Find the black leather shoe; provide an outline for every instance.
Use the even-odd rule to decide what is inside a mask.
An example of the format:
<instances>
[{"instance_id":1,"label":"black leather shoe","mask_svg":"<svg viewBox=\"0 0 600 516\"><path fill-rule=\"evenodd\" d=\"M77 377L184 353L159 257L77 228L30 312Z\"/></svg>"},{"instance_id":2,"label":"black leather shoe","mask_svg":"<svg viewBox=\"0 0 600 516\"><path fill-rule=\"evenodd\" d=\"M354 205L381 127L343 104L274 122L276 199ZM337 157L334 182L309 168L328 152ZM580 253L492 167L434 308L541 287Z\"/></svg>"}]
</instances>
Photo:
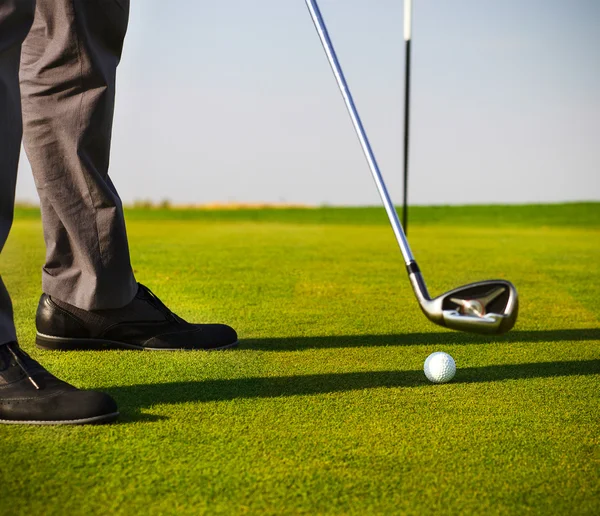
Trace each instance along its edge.
<instances>
[{"instance_id":1,"label":"black leather shoe","mask_svg":"<svg viewBox=\"0 0 600 516\"><path fill-rule=\"evenodd\" d=\"M39 363L32 359L14 343L0 344L0 424L64 425L69 424L97 424L110 422L116 419L119 414L115 401L107 394L91 391L82 391L50 374Z\"/></svg>"},{"instance_id":2,"label":"black leather shoe","mask_svg":"<svg viewBox=\"0 0 600 516\"><path fill-rule=\"evenodd\" d=\"M230 348L238 344L237 334L231 327L221 324L190 324L173 313L146 287L139 284L137 295L129 305L119 309L86 311L53 298L45 294L41 296L36 317L37 334L36 343L41 349L56 350L124 349L165 350L220 350Z\"/></svg>"}]
</instances>

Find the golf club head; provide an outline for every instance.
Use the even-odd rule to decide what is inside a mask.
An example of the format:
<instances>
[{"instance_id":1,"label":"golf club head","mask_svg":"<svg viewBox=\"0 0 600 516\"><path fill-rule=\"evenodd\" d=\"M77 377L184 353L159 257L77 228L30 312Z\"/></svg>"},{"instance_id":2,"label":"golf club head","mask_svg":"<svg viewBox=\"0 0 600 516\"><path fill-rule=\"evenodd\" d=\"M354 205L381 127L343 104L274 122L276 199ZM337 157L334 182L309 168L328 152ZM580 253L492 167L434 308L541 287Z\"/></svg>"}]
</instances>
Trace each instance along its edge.
<instances>
[{"instance_id":1,"label":"golf club head","mask_svg":"<svg viewBox=\"0 0 600 516\"><path fill-rule=\"evenodd\" d=\"M454 289L433 299L429 299L427 295L418 296L421 308L427 317L434 323L454 330L485 334L501 334L510 330L515 324L518 313L518 295L516 289L508 280L488 280L473 283ZM425 286L420 273L412 273L411 278L412 285L423 293L427 293Z\"/></svg>"}]
</instances>

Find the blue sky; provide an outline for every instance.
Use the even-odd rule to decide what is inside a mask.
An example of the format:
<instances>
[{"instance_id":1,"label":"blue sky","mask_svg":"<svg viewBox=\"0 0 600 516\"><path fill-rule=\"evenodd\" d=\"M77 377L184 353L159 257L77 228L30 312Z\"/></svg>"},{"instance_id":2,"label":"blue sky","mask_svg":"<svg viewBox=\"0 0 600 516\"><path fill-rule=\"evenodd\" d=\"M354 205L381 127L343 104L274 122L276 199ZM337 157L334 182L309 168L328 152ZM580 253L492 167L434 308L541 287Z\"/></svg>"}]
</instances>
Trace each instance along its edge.
<instances>
[{"instance_id":1,"label":"blue sky","mask_svg":"<svg viewBox=\"0 0 600 516\"><path fill-rule=\"evenodd\" d=\"M118 93L113 140L111 175L124 201L169 199L177 203L277 202L344 205L378 204L380 200L303 0L224 1L220 2L132 0L130 27L118 76ZM593 0L469 0L413 0L413 63L409 197L412 204L469 204L600 200L600 2ZM404 65L403 8L402 0L321 0L320 5L392 198L400 203L402 196L403 76ZM20 200L36 200L35 189L27 162L22 158L17 195Z\"/></svg>"}]
</instances>

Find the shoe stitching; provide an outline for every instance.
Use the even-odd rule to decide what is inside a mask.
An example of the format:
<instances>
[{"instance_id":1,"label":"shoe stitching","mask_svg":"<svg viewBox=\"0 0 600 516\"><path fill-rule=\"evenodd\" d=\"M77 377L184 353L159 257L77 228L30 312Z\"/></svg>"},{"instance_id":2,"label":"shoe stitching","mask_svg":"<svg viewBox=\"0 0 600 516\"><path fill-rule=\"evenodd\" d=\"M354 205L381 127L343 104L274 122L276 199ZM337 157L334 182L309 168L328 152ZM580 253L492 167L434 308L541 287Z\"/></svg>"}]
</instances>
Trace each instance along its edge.
<instances>
[{"instance_id":1,"label":"shoe stitching","mask_svg":"<svg viewBox=\"0 0 600 516\"><path fill-rule=\"evenodd\" d=\"M155 335L143 342L148 342L153 339L157 339L170 335L183 335L187 334L200 333L203 331L202 328L198 328L196 327L188 330L176 331L167 332L156 335Z\"/></svg>"},{"instance_id":2,"label":"shoe stitching","mask_svg":"<svg viewBox=\"0 0 600 516\"><path fill-rule=\"evenodd\" d=\"M49 399L68 392L77 392L63 389L58 391L54 391L47 394L33 397L8 398L0 398L0 405L4 405L7 402L12 402L33 401L43 399Z\"/></svg>"},{"instance_id":3,"label":"shoe stitching","mask_svg":"<svg viewBox=\"0 0 600 516\"><path fill-rule=\"evenodd\" d=\"M147 325L156 324L163 324L166 322L171 322L167 319L160 321L124 321L115 323L102 330L101 332L92 338L105 338L105 336L109 331L121 326L143 324L149 324Z\"/></svg>"},{"instance_id":4,"label":"shoe stitching","mask_svg":"<svg viewBox=\"0 0 600 516\"><path fill-rule=\"evenodd\" d=\"M76 316L72 313L61 307L56 303L54 302L50 296L48 296L47 299L48 301L52 306L75 322L79 324L83 330L87 330L87 328L83 320L82 320Z\"/></svg>"}]
</instances>

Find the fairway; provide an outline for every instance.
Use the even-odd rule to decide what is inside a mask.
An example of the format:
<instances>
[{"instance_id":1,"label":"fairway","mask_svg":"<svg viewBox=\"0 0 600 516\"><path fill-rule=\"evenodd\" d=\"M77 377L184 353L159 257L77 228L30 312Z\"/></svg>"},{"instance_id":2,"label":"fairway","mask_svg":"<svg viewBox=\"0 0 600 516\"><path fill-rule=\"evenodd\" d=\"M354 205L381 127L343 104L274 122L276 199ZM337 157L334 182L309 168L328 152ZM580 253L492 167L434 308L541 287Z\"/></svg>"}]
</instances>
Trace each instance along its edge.
<instances>
[{"instance_id":1,"label":"fairway","mask_svg":"<svg viewBox=\"0 0 600 516\"><path fill-rule=\"evenodd\" d=\"M0 261L1 274L12 295L21 346L52 372L79 387L107 391L117 400L122 414L118 423L107 426L57 427L0 427L0 477L8 482L0 496L3 514L349 514L600 514L600 203L544 206L414 208L408 237L432 296L473 280L496 278L512 280L520 294L520 315L514 330L503 336L489 337L451 332L432 324L423 316L411 291L399 250L382 208L209 211L137 209L126 212L135 275L180 316L196 322L227 322L241 335L239 349L223 352L136 352L130 351L46 352L34 348L35 320L44 252L39 213L34 209L18 209L12 232ZM452 354L458 369L453 382L439 386L427 382L422 370L424 359L435 350Z\"/></svg>"}]
</instances>

